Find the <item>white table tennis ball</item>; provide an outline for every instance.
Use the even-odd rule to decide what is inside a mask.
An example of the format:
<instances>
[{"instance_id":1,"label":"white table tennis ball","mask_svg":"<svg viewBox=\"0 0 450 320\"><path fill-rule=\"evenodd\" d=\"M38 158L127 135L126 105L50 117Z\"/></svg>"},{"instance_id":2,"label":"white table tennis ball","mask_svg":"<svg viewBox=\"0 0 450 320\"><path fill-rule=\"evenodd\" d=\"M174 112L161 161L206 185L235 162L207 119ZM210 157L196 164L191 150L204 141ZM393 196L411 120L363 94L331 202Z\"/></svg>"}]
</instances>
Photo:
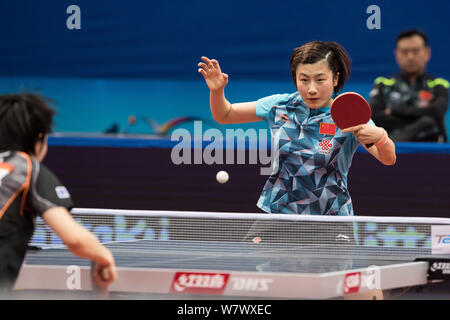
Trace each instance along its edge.
<instances>
[{"instance_id":1,"label":"white table tennis ball","mask_svg":"<svg viewBox=\"0 0 450 320\"><path fill-rule=\"evenodd\" d=\"M216 176L217 181L222 184L227 182L229 178L229 176L227 172L225 171L219 171Z\"/></svg>"}]
</instances>

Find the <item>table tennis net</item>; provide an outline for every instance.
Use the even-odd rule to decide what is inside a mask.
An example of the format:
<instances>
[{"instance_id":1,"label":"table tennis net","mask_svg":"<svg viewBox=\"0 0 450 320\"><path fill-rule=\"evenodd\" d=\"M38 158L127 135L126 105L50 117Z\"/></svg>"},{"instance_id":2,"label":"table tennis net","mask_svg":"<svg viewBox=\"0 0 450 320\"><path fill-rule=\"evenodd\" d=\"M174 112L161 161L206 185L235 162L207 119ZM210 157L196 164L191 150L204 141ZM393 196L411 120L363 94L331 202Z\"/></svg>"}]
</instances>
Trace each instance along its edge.
<instances>
[{"instance_id":1,"label":"table tennis net","mask_svg":"<svg viewBox=\"0 0 450 320\"><path fill-rule=\"evenodd\" d=\"M294 251L300 247L308 247L315 251L325 250L329 251L341 247L378 248L381 256L389 255L389 253L426 256L431 255L432 239L432 226L450 225L450 219L442 218L361 217L289 215L197 212L90 209L77 208L72 210L72 215L76 221L95 234L102 243L127 243L147 240L173 241L224 243L242 242L263 247L270 246L285 252ZM41 219L37 219L35 233L30 245L45 248L62 246L62 242ZM159 242L153 241L153 246Z\"/></svg>"}]
</instances>

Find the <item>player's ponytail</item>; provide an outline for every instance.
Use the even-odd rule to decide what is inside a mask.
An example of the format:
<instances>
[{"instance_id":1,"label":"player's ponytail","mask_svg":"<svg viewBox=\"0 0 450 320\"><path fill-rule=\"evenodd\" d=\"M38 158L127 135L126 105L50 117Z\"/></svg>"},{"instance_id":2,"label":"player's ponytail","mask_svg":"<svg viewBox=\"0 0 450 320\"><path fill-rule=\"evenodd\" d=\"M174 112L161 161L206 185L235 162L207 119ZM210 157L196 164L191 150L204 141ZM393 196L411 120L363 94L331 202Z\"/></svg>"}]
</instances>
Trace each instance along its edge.
<instances>
[{"instance_id":1,"label":"player's ponytail","mask_svg":"<svg viewBox=\"0 0 450 320\"><path fill-rule=\"evenodd\" d=\"M326 42L329 46L331 53L327 54L327 60L332 71L334 76L338 75L338 83L334 90L335 95L336 93L342 90L346 81L350 76L351 64L351 60L349 55L347 51L342 46L335 42Z\"/></svg>"},{"instance_id":2,"label":"player's ponytail","mask_svg":"<svg viewBox=\"0 0 450 320\"><path fill-rule=\"evenodd\" d=\"M349 54L342 46L335 42L312 41L307 43L302 46L295 49L290 60L290 70L295 84L296 86L296 71L299 64L313 64L324 59L328 62L329 67L334 77L338 77L338 82L334 89L334 93L336 94L344 87L345 81L350 77L351 61Z\"/></svg>"}]
</instances>

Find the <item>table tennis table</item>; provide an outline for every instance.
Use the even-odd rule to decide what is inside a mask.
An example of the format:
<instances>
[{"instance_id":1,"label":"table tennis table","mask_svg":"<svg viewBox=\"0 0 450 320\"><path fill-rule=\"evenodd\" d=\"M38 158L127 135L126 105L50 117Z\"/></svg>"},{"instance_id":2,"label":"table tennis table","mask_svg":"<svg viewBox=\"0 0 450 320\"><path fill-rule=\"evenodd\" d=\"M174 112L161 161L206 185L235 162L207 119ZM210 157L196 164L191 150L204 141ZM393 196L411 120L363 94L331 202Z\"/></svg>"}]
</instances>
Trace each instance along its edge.
<instances>
[{"instance_id":1,"label":"table tennis table","mask_svg":"<svg viewBox=\"0 0 450 320\"><path fill-rule=\"evenodd\" d=\"M301 299L325 299L341 297L351 293L361 293L376 289L389 289L425 285L429 281L428 277L429 261L414 261L421 256L416 251L411 252L406 248L391 248L380 256L380 249L360 246L335 246L331 248L320 246L285 246L247 242L160 240L137 240L107 244L115 257L119 279L109 287L111 292L143 293L183 295L207 295L213 299L218 296L233 297L251 297ZM73 266L80 269L79 285L74 290L89 291L93 289L90 272L90 262L73 256L65 247L29 251L15 286L15 290L68 290L68 279L72 276ZM450 259L450 255L441 257Z\"/></svg>"}]
</instances>

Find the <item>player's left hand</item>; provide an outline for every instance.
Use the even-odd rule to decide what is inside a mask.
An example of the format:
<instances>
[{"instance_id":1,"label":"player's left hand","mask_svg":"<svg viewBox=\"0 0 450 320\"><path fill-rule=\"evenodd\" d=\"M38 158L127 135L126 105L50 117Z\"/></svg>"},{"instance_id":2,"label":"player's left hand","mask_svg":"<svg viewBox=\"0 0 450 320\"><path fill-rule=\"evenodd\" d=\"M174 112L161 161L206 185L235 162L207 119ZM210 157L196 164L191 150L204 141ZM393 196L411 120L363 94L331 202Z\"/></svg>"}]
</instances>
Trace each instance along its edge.
<instances>
[{"instance_id":1,"label":"player's left hand","mask_svg":"<svg viewBox=\"0 0 450 320\"><path fill-rule=\"evenodd\" d=\"M383 136L384 133L382 128L369 124L363 124L356 126L352 127L342 130L342 133L345 133L352 132L355 137L356 137L360 144L364 145L373 143L374 144L378 142Z\"/></svg>"}]
</instances>

